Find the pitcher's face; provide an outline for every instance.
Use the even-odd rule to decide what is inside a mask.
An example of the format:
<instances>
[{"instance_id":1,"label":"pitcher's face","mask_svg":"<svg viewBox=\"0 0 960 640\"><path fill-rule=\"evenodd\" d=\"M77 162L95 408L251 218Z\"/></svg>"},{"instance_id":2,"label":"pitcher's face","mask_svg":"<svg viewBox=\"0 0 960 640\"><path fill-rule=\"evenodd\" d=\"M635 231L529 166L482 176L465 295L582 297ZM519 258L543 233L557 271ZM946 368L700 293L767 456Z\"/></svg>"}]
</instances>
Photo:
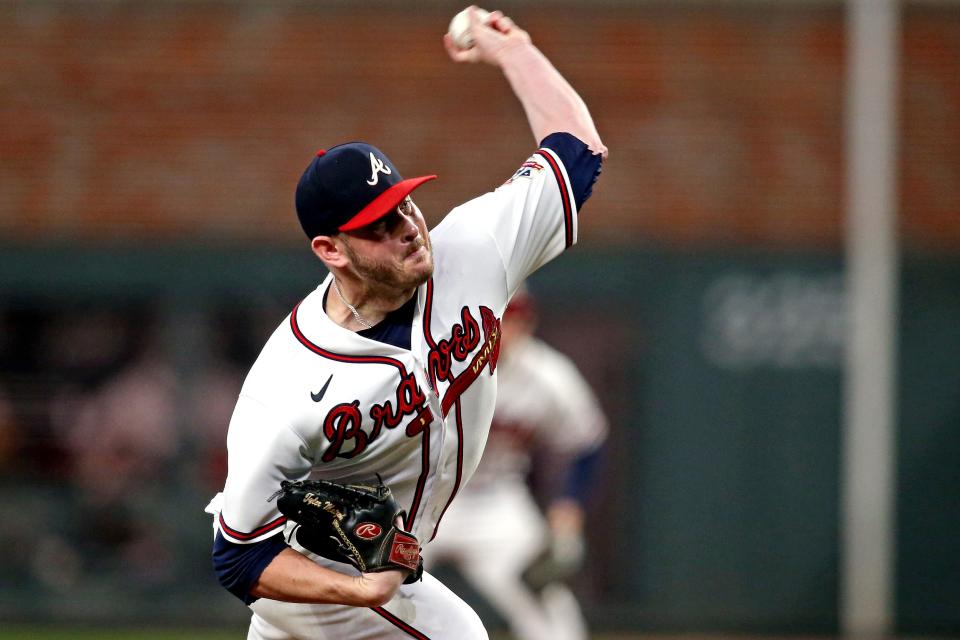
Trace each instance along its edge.
<instances>
[{"instance_id":1,"label":"pitcher's face","mask_svg":"<svg viewBox=\"0 0 960 640\"><path fill-rule=\"evenodd\" d=\"M394 210L373 223L359 229L343 233L345 251L356 273L364 279L371 288L386 288L397 291L414 289L425 282L432 276L434 267L432 249L426 223L420 211L409 195Z\"/></svg>"}]
</instances>

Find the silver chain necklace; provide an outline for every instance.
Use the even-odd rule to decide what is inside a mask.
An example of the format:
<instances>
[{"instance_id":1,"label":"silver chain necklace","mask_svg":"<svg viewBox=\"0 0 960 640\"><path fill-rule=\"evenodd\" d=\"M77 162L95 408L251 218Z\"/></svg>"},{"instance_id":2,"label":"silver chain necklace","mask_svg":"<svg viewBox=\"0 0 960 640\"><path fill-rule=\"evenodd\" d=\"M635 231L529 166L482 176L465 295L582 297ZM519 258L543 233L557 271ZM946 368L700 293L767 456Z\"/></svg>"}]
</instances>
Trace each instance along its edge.
<instances>
[{"instance_id":1,"label":"silver chain necklace","mask_svg":"<svg viewBox=\"0 0 960 640\"><path fill-rule=\"evenodd\" d=\"M335 292L342 303L343 302L350 311L357 322L369 330L373 325L366 321L360 314L354 306L347 301L341 292L336 278L334 278L334 286Z\"/></svg>"}]
</instances>

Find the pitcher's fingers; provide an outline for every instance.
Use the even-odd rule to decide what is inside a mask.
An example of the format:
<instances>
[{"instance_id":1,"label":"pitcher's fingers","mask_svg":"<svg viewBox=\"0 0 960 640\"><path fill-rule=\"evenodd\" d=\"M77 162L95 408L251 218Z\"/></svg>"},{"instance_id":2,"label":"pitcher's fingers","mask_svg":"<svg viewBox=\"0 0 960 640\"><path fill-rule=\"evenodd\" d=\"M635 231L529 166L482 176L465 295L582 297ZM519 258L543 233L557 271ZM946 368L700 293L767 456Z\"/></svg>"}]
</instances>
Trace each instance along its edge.
<instances>
[{"instance_id":1,"label":"pitcher's fingers","mask_svg":"<svg viewBox=\"0 0 960 640\"><path fill-rule=\"evenodd\" d=\"M452 37L449 33L443 35L443 45L451 59L456 62L460 63L477 62L477 53L474 48L464 50L459 48L454 42Z\"/></svg>"},{"instance_id":2,"label":"pitcher's fingers","mask_svg":"<svg viewBox=\"0 0 960 640\"><path fill-rule=\"evenodd\" d=\"M508 16L501 14L500 17L496 19L496 21L491 23L492 26L502 33L507 34L516 26L514 21Z\"/></svg>"}]
</instances>

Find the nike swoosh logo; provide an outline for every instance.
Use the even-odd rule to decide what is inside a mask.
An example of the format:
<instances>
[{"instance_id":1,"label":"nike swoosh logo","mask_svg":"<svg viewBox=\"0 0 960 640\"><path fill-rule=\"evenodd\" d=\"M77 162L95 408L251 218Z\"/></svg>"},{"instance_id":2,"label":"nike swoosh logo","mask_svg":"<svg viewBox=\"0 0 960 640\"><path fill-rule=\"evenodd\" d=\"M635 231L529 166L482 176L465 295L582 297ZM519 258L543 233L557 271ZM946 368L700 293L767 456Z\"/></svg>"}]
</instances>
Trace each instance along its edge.
<instances>
[{"instance_id":1,"label":"nike swoosh logo","mask_svg":"<svg viewBox=\"0 0 960 640\"><path fill-rule=\"evenodd\" d=\"M311 397L314 402L320 402L324 396L332 379L332 373L327 381L319 391L315 393L311 391Z\"/></svg>"}]
</instances>

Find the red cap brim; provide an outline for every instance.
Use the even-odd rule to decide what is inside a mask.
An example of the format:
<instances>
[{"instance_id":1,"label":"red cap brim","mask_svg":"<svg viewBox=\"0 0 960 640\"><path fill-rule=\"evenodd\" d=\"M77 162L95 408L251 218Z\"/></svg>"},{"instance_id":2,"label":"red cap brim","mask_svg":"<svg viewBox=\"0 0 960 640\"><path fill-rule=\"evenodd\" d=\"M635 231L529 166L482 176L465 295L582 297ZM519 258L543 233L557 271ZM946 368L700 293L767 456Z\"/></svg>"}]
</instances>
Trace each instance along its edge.
<instances>
[{"instance_id":1,"label":"red cap brim","mask_svg":"<svg viewBox=\"0 0 960 640\"><path fill-rule=\"evenodd\" d=\"M392 186L383 192L346 223L338 227L338 231L350 231L358 229L374 222L393 210L401 201L415 189L425 182L435 179L437 175L430 175L406 179Z\"/></svg>"}]
</instances>

